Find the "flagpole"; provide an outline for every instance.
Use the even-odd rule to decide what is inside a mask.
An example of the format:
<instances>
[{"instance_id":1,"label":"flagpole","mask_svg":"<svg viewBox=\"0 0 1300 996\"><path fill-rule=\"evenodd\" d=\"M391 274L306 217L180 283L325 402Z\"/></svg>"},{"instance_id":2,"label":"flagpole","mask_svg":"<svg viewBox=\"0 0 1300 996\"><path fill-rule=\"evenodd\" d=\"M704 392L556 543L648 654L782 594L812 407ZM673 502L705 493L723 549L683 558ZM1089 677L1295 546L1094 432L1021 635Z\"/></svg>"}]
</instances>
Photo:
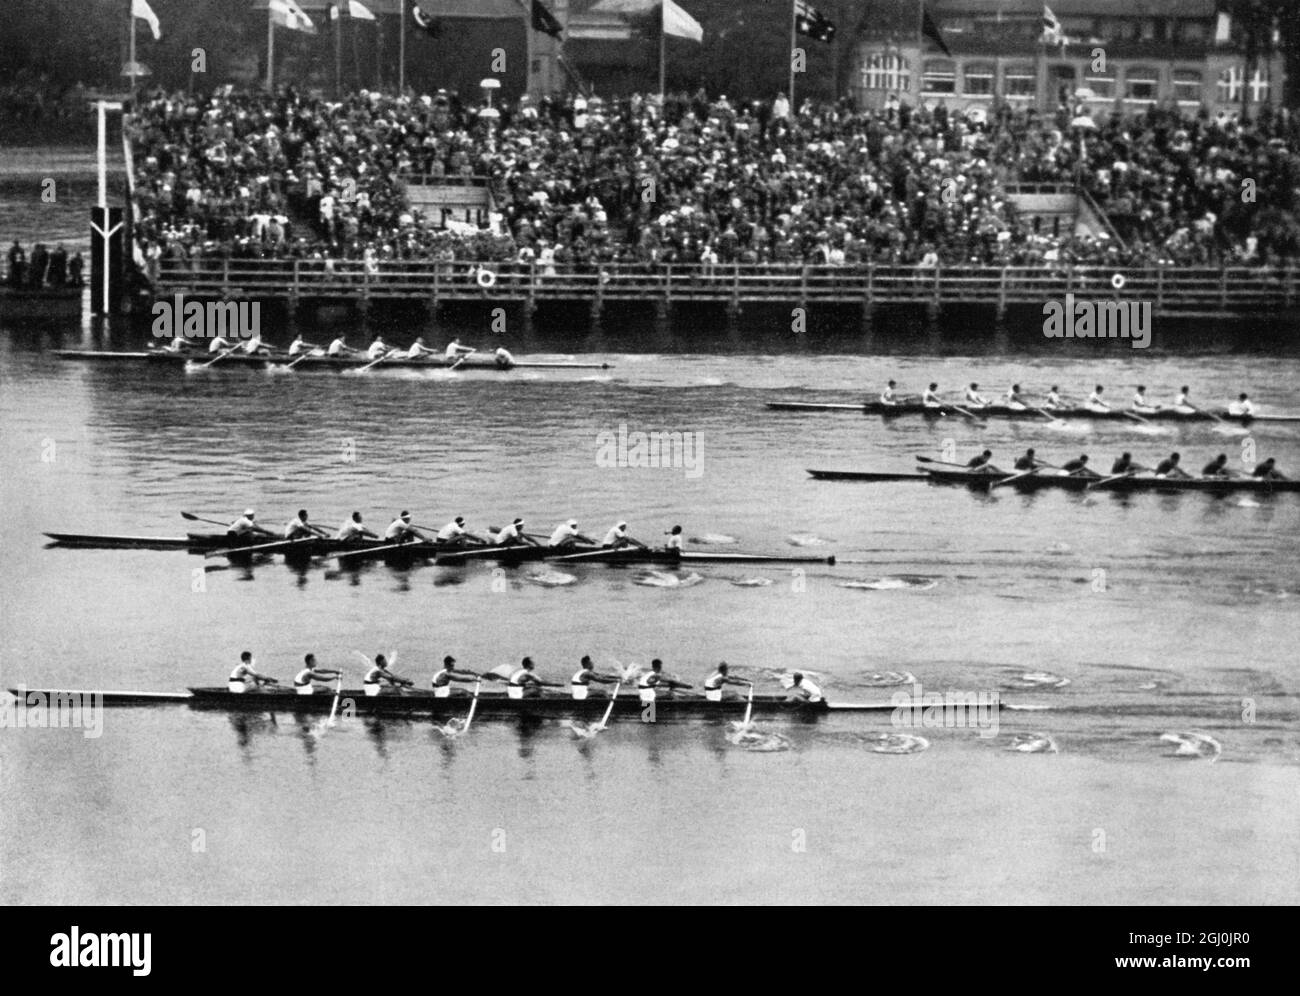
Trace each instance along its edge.
<instances>
[{"instance_id":1,"label":"flagpole","mask_svg":"<svg viewBox=\"0 0 1300 996\"><path fill-rule=\"evenodd\" d=\"M665 70L666 6L661 2L661 28L659 50L659 93L661 113L663 108L665 96Z\"/></svg>"},{"instance_id":2,"label":"flagpole","mask_svg":"<svg viewBox=\"0 0 1300 996\"><path fill-rule=\"evenodd\" d=\"M136 19L133 7L129 7L130 32L129 37L129 59L131 83L131 94L133 102L136 96L137 80L136 49Z\"/></svg>"},{"instance_id":3,"label":"flagpole","mask_svg":"<svg viewBox=\"0 0 1300 996\"><path fill-rule=\"evenodd\" d=\"M794 54L797 43L796 22L796 16L797 4L796 0L791 0L789 71L789 90L790 120L793 121L795 117L795 77Z\"/></svg>"},{"instance_id":4,"label":"flagpole","mask_svg":"<svg viewBox=\"0 0 1300 996\"><path fill-rule=\"evenodd\" d=\"M334 38L334 66L336 90L336 100L342 100L341 67L341 45L342 13L341 8L336 6L337 17L333 18L332 27Z\"/></svg>"},{"instance_id":5,"label":"flagpole","mask_svg":"<svg viewBox=\"0 0 1300 996\"><path fill-rule=\"evenodd\" d=\"M267 61L267 88L268 92L273 92L273 69L274 47L274 22L270 5L268 4Z\"/></svg>"},{"instance_id":6,"label":"flagpole","mask_svg":"<svg viewBox=\"0 0 1300 996\"><path fill-rule=\"evenodd\" d=\"M406 9L406 0L399 0L399 65L398 88L400 93L404 92L405 86L405 77L404 73L405 67Z\"/></svg>"}]
</instances>

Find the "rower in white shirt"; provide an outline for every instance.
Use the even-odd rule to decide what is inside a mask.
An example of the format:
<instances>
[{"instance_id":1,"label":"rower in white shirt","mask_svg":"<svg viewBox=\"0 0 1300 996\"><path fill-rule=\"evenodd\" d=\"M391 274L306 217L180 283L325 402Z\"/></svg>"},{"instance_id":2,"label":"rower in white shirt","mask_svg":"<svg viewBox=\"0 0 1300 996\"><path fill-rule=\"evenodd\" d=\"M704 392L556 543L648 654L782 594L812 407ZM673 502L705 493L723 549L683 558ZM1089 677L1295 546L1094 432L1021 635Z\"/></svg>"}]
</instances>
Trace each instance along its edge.
<instances>
[{"instance_id":1,"label":"rower in white shirt","mask_svg":"<svg viewBox=\"0 0 1300 996\"><path fill-rule=\"evenodd\" d=\"M525 519L517 517L511 523L499 531L495 539L495 545L503 546L538 545L532 537L525 535L522 531Z\"/></svg>"},{"instance_id":2,"label":"rower in white shirt","mask_svg":"<svg viewBox=\"0 0 1300 996\"><path fill-rule=\"evenodd\" d=\"M354 511L348 520L344 522L337 532L335 538L344 541L355 541L366 538L373 539L378 539L377 535L363 525L362 517L360 511Z\"/></svg>"},{"instance_id":3,"label":"rower in white shirt","mask_svg":"<svg viewBox=\"0 0 1300 996\"><path fill-rule=\"evenodd\" d=\"M665 544L665 550L679 554L682 550L683 540L682 527L679 525L675 525L668 534L669 537Z\"/></svg>"},{"instance_id":4,"label":"rower in white shirt","mask_svg":"<svg viewBox=\"0 0 1300 996\"><path fill-rule=\"evenodd\" d=\"M221 336L215 336L210 341L208 349L209 353L229 352L234 348L230 342Z\"/></svg>"},{"instance_id":5,"label":"rower in white shirt","mask_svg":"<svg viewBox=\"0 0 1300 996\"><path fill-rule=\"evenodd\" d=\"M259 333L253 333L250 337L243 342L241 347L245 355L253 356L265 354L269 352L269 348L265 346Z\"/></svg>"},{"instance_id":6,"label":"rower in white shirt","mask_svg":"<svg viewBox=\"0 0 1300 996\"><path fill-rule=\"evenodd\" d=\"M1048 392L1043 406L1048 409L1058 409L1064 406L1063 404L1058 385L1052 385Z\"/></svg>"},{"instance_id":7,"label":"rower in white shirt","mask_svg":"<svg viewBox=\"0 0 1300 996\"><path fill-rule=\"evenodd\" d=\"M372 361L388 355L390 351L389 347L384 343L381 336L376 335L366 352L367 358Z\"/></svg>"},{"instance_id":8,"label":"rower in white shirt","mask_svg":"<svg viewBox=\"0 0 1300 996\"><path fill-rule=\"evenodd\" d=\"M455 360L476 352L474 348L461 345L460 339L455 337L447 346L444 352L444 357L448 360Z\"/></svg>"},{"instance_id":9,"label":"rower in white shirt","mask_svg":"<svg viewBox=\"0 0 1300 996\"><path fill-rule=\"evenodd\" d=\"M305 666L295 675L293 683L296 693L300 695L309 695L314 694L316 689L315 682L328 682L341 677L342 671L335 669L317 667L316 660L313 654L309 653L304 658Z\"/></svg>"},{"instance_id":10,"label":"rower in white shirt","mask_svg":"<svg viewBox=\"0 0 1300 996\"><path fill-rule=\"evenodd\" d=\"M345 336L338 336L329 345L327 349L327 355L331 357L342 357L356 352L356 350L347 344Z\"/></svg>"},{"instance_id":11,"label":"rower in white shirt","mask_svg":"<svg viewBox=\"0 0 1300 996\"><path fill-rule=\"evenodd\" d=\"M943 403L938 394L938 383L931 383L923 394L922 399L923 406L928 409L942 409Z\"/></svg>"},{"instance_id":12,"label":"rower in white shirt","mask_svg":"<svg viewBox=\"0 0 1300 996\"><path fill-rule=\"evenodd\" d=\"M293 357L312 353L320 350L319 346L305 341L300 333L298 334L291 343L288 349L288 354Z\"/></svg>"},{"instance_id":13,"label":"rower in white shirt","mask_svg":"<svg viewBox=\"0 0 1300 996\"><path fill-rule=\"evenodd\" d=\"M588 541L578 530L578 523L576 519L572 519L558 525L549 538L548 547L552 549L561 549L570 548L580 541Z\"/></svg>"},{"instance_id":14,"label":"rower in white shirt","mask_svg":"<svg viewBox=\"0 0 1300 996\"><path fill-rule=\"evenodd\" d=\"M800 672L794 672L791 677L792 683L786 691L787 702L797 703L802 702L816 702L822 699L821 689Z\"/></svg>"},{"instance_id":15,"label":"rower in white shirt","mask_svg":"<svg viewBox=\"0 0 1300 996\"><path fill-rule=\"evenodd\" d=\"M1190 393L1190 388L1185 385L1181 387L1172 407L1176 411L1189 414L1193 413L1198 410L1191 403L1189 399Z\"/></svg>"},{"instance_id":16,"label":"rower in white shirt","mask_svg":"<svg viewBox=\"0 0 1300 996\"><path fill-rule=\"evenodd\" d=\"M461 515L439 529L436 535L437 542L442 546L457 548L462 547L470 540L484 543L480 538L469 533L465 528L465 519Z\"/></svg>"},{"instance_id":17,"label":"rower in white shirt","mask_svg":"<svg viewBox=\"0 0 1300 996\"><path fill-rule=\"evenodd\" d=\"M274 533L255 522L255 513L253 509L246 509L242 515L234 520L227 528L227 535L233 537L274 536Z\"/></svg>"},{"instance_id":18,"label":"rower in white shirt","mask_svg":"<svg viewBox=\"0 0 1300 996\"><path fill-rule=\"evenodd\" d=\"M541 697L543 687L563 687L555 683L546 682L534 673L535 665L530 657L525 657L521 662L521 666L511 674L507 686L507 696L511 699L536 698Z\"/></svg>"},{"instance_id":19,"label":"rower in white shirt","mask_svg":"<svg viewBox=\"0 0 1300 996\"><path fill-rule=\"evenodd\" d=\"M162 346L160 351L175 354L186 352L193 346L189 341L178 335L170 338L166 345Z\"/></svg>"},{"instance_id":20,"label":"rower in white shirt","mask_svg":"<svg viewBox=\"0 0 1300 996\"><path fill-rule=\"evenodd\" d=\"M376 656L374 663L367 671L363 679L363 688L367 697L374 697L380 695L384 685L401 688L414 686L414 681L402 678L391 671L385 656L381 654Z\"/></svg>"},{"instance_id":21,"label":"rower in white shirt","mask_svg":"<svg viewBox=\"0 0 1300 996\"><path fill-rule=\"evenodd\" d=\"M1008 408L1015 410L1023 410L1027 407L1021 393L1021 389L1019 384L1013 384L1007 392L1005 402Z\"/></svg>"},{"instance_id":22,"label":"rower in white shirt","mask_svg":"<svg viewBox=\"0 0 1300 996\"><path fill-rule=\"evenodd\" d=\"M1101 398L1105 388L1098 383L1086 401L1086 407L1093 411L1099 411L1103 412L1110 411L1110 406Z\"/></svg>"},{"instance_id":23,"label":"rower in white shirt","mask_svg":"<svg viewBox=\"0 0 1300 996\"><path fill-rule=\"evenodd\" d=\"M725 662L721 662L705 681L703 685L706 700L712 702L720 702L723 698L726 685L742 686L743 687L752 686L752 682L734 678L729 676L729 665Z\"/></svg>"},{"instance_id":24,"label":"rower in white shirt","mask_svg":"<svg viewBox=\"0 0 1300 996\"><path fill-rule=\"evenodd\" d=\"M425 345L423 336L416 339L406 352L406 359L420 359L426 356L436 355L436 350L430 348Z\"/></svg>"},{"instance_id":25,"label":"rower in white shirt","mask_svg":"<svg viewBox=\"0 0 1300 996\"><path fill-rule=\"evenodd\" d=\"M896 383L894 380L889 380L886 387L879 397L879 403L883 405L892 406L899 404L895 393Z\"/></svg>"},{"instance_id":26,"label":"rower in white shirt","mask_svg":"<svg viewBox=\"0 0 1300 996\"><path fill-rule=\"evenodd\" d=\"M672 698L674 690L692 688L690 684L675 680L663 673L663 661L655 658L651 663L650 670L642 672L638 679L638 691L640 700L643 704L653 702L660 696Z\"/></svg>"},{"instance_id":27,"label":"rower in white shirt","mask_svg":"<svg viewBox=\"0 0 1300 996\"><path fill-rule=\"evenodd\" d=\"M302 538L313 537L323 538L327 536L326 531L308 522L308 513L305 509L301 509L294 518L289 521L284 530L284 539L289 540L294 540Z\"/></svg>"},{"instance_id":28,"label":"rower in white shirt","mask_svg":"<svg viewBox=\"0 0 1300 996\"><path fill-rule=\"evenodd\" d=\"M254 690L264 684L278 684L278 680L261 674L255 670L253 655L247 651L243 651L240 657L240 662L232 671L228 679L228 691L238 694L247 692L251 683Z\"/></svg>"},{"instance_id":29,"label":"rower in white shirt","mask_svg":"<svg viewBox=\"0 0 1300 996\"><path fill-rule=\"evenodd\" d=\"M457 691L452 683L459 682L467 683L481 679L481 675L475 672L459 669L455 667L456 662L454 657L449 655L444 657L442 668L433 675L432 686L435 698L449 698ZM464 690L460 690L460 694L465 694Z\"/></svg>"},{"instance_id":30,"label":"rower in white shirt","mask_svg":"<svg viewBox=\"0 0 1300 996\"><path fill-rule=\"evenodd\" d=\"M515 360L512 354L503 347L498 347L495 351L494 356L497 367L501 369L512 369L515 365Z\"/></svg>"},{"instance_id":31,"label":"rower in white shirt","mask_svg":"<svg viewBox=\"0 0 1300 996\"><path fill-rule=\"evenodd\" d=\"M621 680L618 676L605 675L598 673L590 656L584 656L581 660L579 669L572 677L570 681L570 689L572 698L579 701L586 700L589 695L591 682L602 684L616 684Z\"/></svg>"},{"instance_id":32,"label":"rower in white shirt","mask_svg":"<svg viewBox=\"0 0 1300 996\"><path fill-rule=\"evenodd\" d=\"M411 525L411 515L409 511L404 510L388 525L383 538L389 542L396 543L405 542L412 539L419 540L427 539L422 532Z\"/></svg>"},{"instance_id":33,"label":"rower in white shirt","mask_svg":"<svg viewBox=\"0 0 1300 996\"><path fill-rule=\"evenodd\" d=\"M1147 400L1145 396L1145 385L1138 385L1132 400L1132 410L1138 413L1153 413L1158 410L1156 406L1152 406Z\"/></svg>"},{"instance_id":34,"label":"rower in white shirt","mask_svg":"<svg viewBox=\"0 0 1300 996\"><path fill-rule=\"evenodd\" d=\"M1254 415L1256 410L1254 405L1249 399L1247 394L1243 392L1239 396L1238 400L1229 405L1228 410L1229 414L1235 416L1242 416L1249 417Z\"/></svg>"},{"instance_id":35,"label":"rower in white shirt","mask_svg":"<svg viewBox=\"0 0 1300 996\"><path fill-rule=\"evenodd\" d=\"M989 403L978 391L978 384L972 381L965 393L965 400L968 407L987 407Z\"/></svg>"},{"instance_id":36,"label":"rower in white shirt","mask_svg":"<svg viewBox=\"0 0 1300 996\"><path fill-rule=\"evenodd\" d=\"M616 550L626 546L635 545L639 547L643 546L627 536L627 521L620 521L610 528L600 545L605 549Z\"/></svg>"}]
</instances>

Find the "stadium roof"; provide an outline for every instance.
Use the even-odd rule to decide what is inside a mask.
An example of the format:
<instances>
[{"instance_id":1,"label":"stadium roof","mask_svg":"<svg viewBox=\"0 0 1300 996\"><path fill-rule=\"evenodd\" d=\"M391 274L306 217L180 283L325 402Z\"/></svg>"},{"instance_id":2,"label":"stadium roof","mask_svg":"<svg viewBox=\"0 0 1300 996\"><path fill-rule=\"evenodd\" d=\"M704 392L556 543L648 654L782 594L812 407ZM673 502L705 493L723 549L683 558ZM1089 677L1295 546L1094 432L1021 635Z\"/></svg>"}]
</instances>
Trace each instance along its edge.
<instances>
[{"instance_id":1,"label":"stadium roof","mask_svg":"<svg viewBox=\"0 0 1300 996\"><path fill-rule=\"evenodd\" d=\"M1079 17L1098 16L1209 18L1216 13L1216 0L1052 0L1046 5L1058 16ZM1014 16L1041 15L1044 5L1043 0L930 0L931 9L938 18L1001 13Z\"/></svg>"}]
</instances>

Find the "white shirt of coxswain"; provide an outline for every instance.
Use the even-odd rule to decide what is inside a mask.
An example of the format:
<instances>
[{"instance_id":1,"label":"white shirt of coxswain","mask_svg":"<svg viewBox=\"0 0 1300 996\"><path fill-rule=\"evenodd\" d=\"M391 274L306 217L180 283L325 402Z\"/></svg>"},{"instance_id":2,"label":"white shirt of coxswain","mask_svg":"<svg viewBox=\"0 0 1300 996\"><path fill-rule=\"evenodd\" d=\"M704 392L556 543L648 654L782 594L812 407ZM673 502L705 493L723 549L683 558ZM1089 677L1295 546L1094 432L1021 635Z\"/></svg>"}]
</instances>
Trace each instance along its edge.
<instances>
[{"instance_id":1,"label":"white shirt of coxswain","mask_svg":"<svg viewBox=\"0 0 1300 996\"><path fill-rule=\"evenodd\" d=\"M615 525L607 533L604 538L603 545L608 547L612 546L626 538L626 529L619 525Z\"/></svg>"},{"instance_id":2,"label":"white shirt of coxswain","mask_svg":"<svg viewBox=\"0 0 1300 996\"><path fill-rule=\"evenodd\" d=\"M665 547L670 550L682 550L682 536L679 534L674 534L669 537Z\"/></svg>"},{"instance_id":3,"label":"white shirt of coxswain","mask_svg":"<svg viewBox=\"0 0 1300 996\"><path fill-rule=\"evenodd\" d=\"M376 339L370 346L367 351L367 357L371 360L376 360L386 355L388 351L388 347L383 343L382 339Z\"/></svg>"},{"instance_id":4,"label":"white shirt of coxswain","mask_svg":"<svg viewBox=\"0 0 1300 996\"><path fill-rule=\"evenodd\" d=\"M437 541L446 542L465 536L465 529L453 520L440 529L436 535Z\"/></svg>"},{"instance_id":5,"label":"white shirt of coxswain","mask_svg":"<svg viewBox=\"0 0 1300 996\"><path fill-rule=\"evenodd\" d=\"M340 337L331 342L327 350L327 356L339 356L343 354L347 347L344 339Z\"/></svg>"},{"instance_id":6,"label":"white shirt of coxswain","mask_svg":"<svg viewBox=\"0 0 1300 996\"><path fill-rule=\"evenodd\" d=\"M556 527L551 536L549 542L549 546L554 547L561 545L566 539L577 538L579 534L577 528L567 523L564 523Z\"/></svg>"}]
</instances>

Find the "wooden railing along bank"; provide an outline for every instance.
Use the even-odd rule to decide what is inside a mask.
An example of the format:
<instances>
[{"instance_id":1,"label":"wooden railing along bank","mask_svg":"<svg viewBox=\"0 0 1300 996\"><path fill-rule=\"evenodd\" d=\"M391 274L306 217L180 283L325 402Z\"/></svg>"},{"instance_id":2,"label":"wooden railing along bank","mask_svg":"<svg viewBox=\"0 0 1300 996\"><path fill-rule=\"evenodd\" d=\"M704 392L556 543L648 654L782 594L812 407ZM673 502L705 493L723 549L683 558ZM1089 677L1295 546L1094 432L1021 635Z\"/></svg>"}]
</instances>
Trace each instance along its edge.
<instances>
[{"instance_id":1,"label":"wooden railing along bank","mask_svg":"<svg viewBox=\"0 0 1300 996\"><path fill-rule=\"evenodd\" d=\"M597 316L607 302L642 302L665 310L675 305L717 304L736 314L748 305L803 307L912 305L938 309L979 304L1002 311L1012 306L1041 306L1072 293L1077 298L1151 303L1153 314L1185 317L1245 315L1289 311L1296 302L1296 270L1291 267L1192 268L1177 266L1124 267L1024 267L857 265L660 265L616 264L584 268L519 263L419 262L385 261L367 265L361 261L194 259L162 263L154 289L160 298L178 293L197 298L235 298L280 301L293 310L302 302L352 304L363 310L379 302L423 302L432 307L452 301L523 305L530 311L545 303L586 303Z\"/></svg>"}]
</instances>

